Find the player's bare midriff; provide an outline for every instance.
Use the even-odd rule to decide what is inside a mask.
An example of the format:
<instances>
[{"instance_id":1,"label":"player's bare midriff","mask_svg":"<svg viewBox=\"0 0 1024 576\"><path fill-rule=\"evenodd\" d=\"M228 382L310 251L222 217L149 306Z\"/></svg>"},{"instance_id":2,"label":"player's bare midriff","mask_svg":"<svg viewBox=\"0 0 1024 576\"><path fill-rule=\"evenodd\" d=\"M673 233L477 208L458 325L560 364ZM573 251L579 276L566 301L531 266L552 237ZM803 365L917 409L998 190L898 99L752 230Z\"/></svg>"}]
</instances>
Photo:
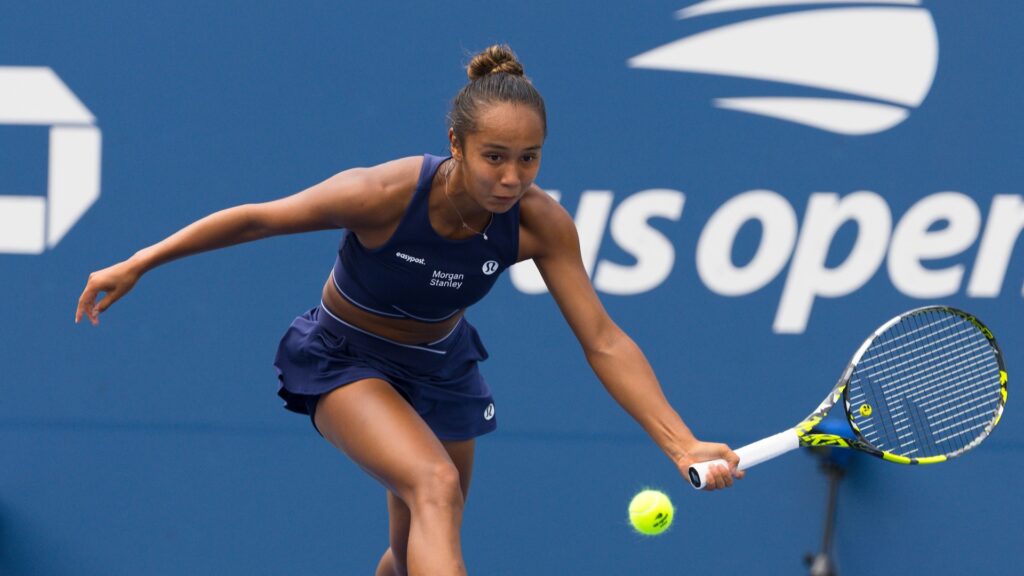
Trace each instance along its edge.
<instances>
[{"instance_id":1,"label":"player's bare midriff","mask_svg":"<svg viewBox=\"0 0 1024 576\"><path fill-rule=\"evenodd\" d=\"M360 309L340 295L333 286L332 280L329 276L321 293L324 304L330 312L347 322L361 329L385 338L408 344L421 344L438 341L448 335L463 316L464 310L443 322L433 323L426 323L410 319L385 318Z\"/></svg>"}]
</instances>

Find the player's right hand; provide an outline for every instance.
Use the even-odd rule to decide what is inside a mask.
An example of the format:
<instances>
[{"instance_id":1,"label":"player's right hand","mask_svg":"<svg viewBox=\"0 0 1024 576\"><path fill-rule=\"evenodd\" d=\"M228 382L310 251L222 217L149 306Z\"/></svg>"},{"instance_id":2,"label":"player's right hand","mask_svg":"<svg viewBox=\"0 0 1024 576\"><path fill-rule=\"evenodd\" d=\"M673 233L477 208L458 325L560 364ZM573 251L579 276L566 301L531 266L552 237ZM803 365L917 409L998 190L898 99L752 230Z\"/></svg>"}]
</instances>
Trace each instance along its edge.
<instances>
[{"instance_id":1,"label":"player's right hand","mask_svg":"<svg viewBox=\"0 0 1024 576\"><path fill-rule=\"evenodd\" d=\"M89 275L87 284L79 299L75 319L77 324L84 315L96 326L99 322L99 314L103 312L119 299L132 289L141 276L141 272L131 261L125 261L95 272ZM105 294L97 303L97 298L101 292Z\"/></svg>"}]
</instances>

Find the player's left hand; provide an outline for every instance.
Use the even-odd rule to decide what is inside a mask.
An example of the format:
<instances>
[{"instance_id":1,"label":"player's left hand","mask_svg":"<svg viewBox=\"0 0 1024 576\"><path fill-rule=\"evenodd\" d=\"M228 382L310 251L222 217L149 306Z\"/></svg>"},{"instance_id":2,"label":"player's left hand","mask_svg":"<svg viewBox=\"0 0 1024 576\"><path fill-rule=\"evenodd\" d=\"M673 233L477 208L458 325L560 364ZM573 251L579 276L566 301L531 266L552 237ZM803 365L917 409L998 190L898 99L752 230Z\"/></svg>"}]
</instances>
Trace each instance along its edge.
<instances>
[{"instance_id":1,"label":"player's left hand","mask_svg":"<svg viewBox=\"0 0 1024 576\"><path fill-rule=\"evenodd\" d=\"M685 479L689 482L688 468L695 463L721 459L727 462L729 466L713 465L709 469L704 490L711 491L732 486L734 479L743 479L745 472L737 469L739 458L726 444L703 442L697 441L689 448L684 456L676 459L676 465Z\"/></svg>"}]
</instances>

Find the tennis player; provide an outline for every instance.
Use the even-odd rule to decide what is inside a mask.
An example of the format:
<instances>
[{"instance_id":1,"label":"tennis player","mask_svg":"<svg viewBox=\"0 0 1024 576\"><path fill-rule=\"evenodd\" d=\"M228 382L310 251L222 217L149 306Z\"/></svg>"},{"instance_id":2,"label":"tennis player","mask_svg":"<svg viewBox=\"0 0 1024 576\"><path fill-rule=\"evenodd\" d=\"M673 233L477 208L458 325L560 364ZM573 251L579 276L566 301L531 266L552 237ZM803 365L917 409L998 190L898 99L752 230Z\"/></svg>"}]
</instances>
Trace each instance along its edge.
<instances>
[{"instance_id":1,"label":"tennis player","mask_svg":"<svg viewBox=\"0 0 1024 576\"><path fill-rule=\"evenodd\" d=\"M698 441L667 401L649 364L639 347L610 319L594 291L583 266L576 228L567 212L535 184L546 134L546 114L543 100L508 46L492 46L474 57L468 67L469 81L453 99L449 121L450 157L406 157L373 167L349 169L295 195L267 203L236 206L207 216L123 262L91 274L77 307L76 322L86 315L93 324L148 271L176 258L270 236L327 229L345 229L334 267L323 288L321 304L295 319L282 338L275 363L286 408L309 415L319 433L386 487L391 539L376 574L465 574L459 531L474 458L475 438L496 429L494 401L477 364L489 356L475 329L464 317L465 309L484 297L504 270L519 261L533 259L591 365L610 394L647 432L685 476L689 464L723 457L730 467L716 466L709 475L708 489L731 486L738 458L725 445Z\"/></svg>"}]
</instances>

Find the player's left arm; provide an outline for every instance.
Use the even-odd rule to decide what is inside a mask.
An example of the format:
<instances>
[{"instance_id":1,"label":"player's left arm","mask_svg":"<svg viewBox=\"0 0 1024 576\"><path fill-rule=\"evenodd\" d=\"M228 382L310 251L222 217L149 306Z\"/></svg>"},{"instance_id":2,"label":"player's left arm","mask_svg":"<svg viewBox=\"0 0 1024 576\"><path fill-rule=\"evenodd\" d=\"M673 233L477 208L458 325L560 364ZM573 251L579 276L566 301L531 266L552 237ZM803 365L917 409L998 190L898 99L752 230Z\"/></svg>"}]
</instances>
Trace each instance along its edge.
<instances>
[{"instance_id":1,"label":"player's left arm","mask_svg":"<svg viewBox=\"0 0 1024 576\"><path fill-rule=\"evenodd\" d=\"M522 225L520 257L533 259L566 320L580 343L591 367L608 392L643 428L676 465L684 476L690 463L708 460L710 455L727 460L734 471L739 458L725 445L699 441L668 402L650 364L641 350L610 318L593 289L582 262L577 231L567 212L556 202L540 190L526 195L521 203ZM724 468L716 471L711 489L731 485L732 479Z\"/></svg>"}]
</instances>

